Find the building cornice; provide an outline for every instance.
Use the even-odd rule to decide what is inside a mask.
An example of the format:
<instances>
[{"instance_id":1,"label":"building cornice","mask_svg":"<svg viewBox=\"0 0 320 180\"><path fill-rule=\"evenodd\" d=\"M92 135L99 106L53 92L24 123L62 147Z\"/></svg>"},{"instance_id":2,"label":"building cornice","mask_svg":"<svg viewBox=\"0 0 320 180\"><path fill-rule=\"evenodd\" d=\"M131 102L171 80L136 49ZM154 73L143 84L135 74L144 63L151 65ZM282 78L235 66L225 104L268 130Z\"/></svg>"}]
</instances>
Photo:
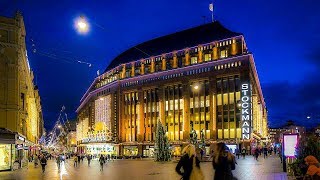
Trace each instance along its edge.
<instances>
[{"instance_id":1,"label":"building cornice","mask_svg":"<svg viewBox=\"0 0 320 180\"><path fill-rule=\"evenodd\" d=\"M82 100L79 107L77 108L76 112L78 113L86 103L90 100L92 96L96 95L97 93L109 88L111 88L117 85L121 86L121 84L134 81L143 80L152 78L159 77L163 75L169 75L179 73L181 73L192 70L206 67L210 67L223 64L246 59L252 56L251 54L247 54L243 55L226 58L221 60L204 62L200 64L196 64L180 68L165 71L161 71L149 74L141 75L134 77L127 78L119 80L117 80L111 83L101 87L91 92L87 93L86 97L81 99Z\"/></svg>"},{"instance_id":2,"label":"building cornice","mask_svg":"<svg viewBox=\"0 0 320 180\"><path fill-rule=\"evenodd\" d=\"M249 69L253 70L252 71L252 73L256 82L257 88L258 88L258 92L260 96L261 102L264 108L265 107L266 107L265 101L263 95L262 90L258 76L258 75L255 64L253 55L251 53L250 59L249 57L250 63L250 65L253 67Z\"/></svg>"},{"instance_id":3,"label":"building cornice","mask_svg":"<svg viewBox=\"0 0 320 180\"><path fill-rule=\"evenodd\" d=\"M241 38L243 41L244 39L243 35L238 35L240 36L236 36L228 38L227 38L220 40L214 41L207 43L197 45L192 47L188 47L178 50L174 50L170 52L161 54L161 55L152 56L147 58L137 60L128 62L129 63L120 64L117 66L107 71L95 78L95 79L82 97L80 101L81 102L85 99L88 94L97 81L101 79L105 75L118 70L120 68L124 66L133 64L138 63L142 63L147 59L152 59L161 58L164 56L171 54L177 54L180 52L184 52L194 48L206 46L216 44L220 42ZM155 74L157 72L155 72L151 74ZM127 79L131 79L129 78L124 78Z\"/></svg>"}]
</instances>

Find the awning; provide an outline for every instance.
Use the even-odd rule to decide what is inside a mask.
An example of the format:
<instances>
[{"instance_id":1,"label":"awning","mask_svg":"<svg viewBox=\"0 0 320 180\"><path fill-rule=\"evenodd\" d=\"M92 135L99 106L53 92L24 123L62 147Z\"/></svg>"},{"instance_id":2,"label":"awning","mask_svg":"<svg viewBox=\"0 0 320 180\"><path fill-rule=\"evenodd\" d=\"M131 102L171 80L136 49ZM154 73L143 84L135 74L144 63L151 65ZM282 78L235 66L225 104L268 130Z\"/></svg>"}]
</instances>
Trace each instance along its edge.
<instances>
[{"instance_id":1,"label":"awning","mask_svg":"<svg viewBox=\"0 0 320 180\"><path fill-rule=\"evenodd\" d=\"M0 144L15 144L15 133L9 130L4 128L0 128Z\"/></svg>"}]
</instances>

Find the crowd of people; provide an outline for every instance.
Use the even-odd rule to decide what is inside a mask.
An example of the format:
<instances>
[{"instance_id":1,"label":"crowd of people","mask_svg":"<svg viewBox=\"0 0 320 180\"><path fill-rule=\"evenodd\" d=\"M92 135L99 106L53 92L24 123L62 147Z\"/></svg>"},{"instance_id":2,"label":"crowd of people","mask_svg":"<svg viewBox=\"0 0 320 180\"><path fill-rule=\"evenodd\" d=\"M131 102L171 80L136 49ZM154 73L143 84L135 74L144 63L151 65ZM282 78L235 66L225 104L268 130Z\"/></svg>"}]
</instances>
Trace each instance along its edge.
<instances>
[{"instance_id":1,"label":"crowd of people","mask_svg":"<svg viewBox=\"0 0 320 180\"><path fill-rule=\"evenodd\" d=\"M37 168L40 164L42 168L42 172L45 172L46 165L48 160L54 159L55 162L59 172L61 168L61 164L65 162L67 158L68 159L73 160L73 163L74 167L78 167L82 162L83 164L84 159L87 159L88 166L90 167L91 161L96 158L98 159L100 166L100 171L103 171L103 165L104 165L109 161L114 161L114 157L111 155L94 155L74 154L63 154L65 153L59 154L55 154L55 155L48 153L41 153L39 154L29 155L27 159L24 160L28 163L35 163L34 164L34 168ZM18 160L15 162L19 162L20 166L21 166L23 160L19 161ZM26 165L28 168L28 164Z\"/></svg>"},{"instance_id":2,"label":"crowd of people","mask_svg":"<svg viewBox=\"0 0 320 180\"><path fill-rule=\"evenodd\" d=\"M214 175L214 179L219 180L236 180L237 178L233 176L232 170L236 170L236 164L237 164L235 156L228 148L225 143L218 143L215 151L212 151L212 166L215 171ZM200 167L200 162L199 158L202 158L202 155L198 153L195 146L189 143L182 151L183 155L180 159L175 169L178 174L181 175L183 180L203 180L204 176L202 171ZM305 162L308 167L308 169L304 179L320 180L320 164L318 160L313 156L308 156L305 158ZM266 158L272 154L272 153L281 155L281 151L280 148L271 148L266 146L261 148L259 147L252 150L252 154L256 160L263 154L264 158ZM245 159L245 155L249 154L246 148L236 149L235 153L238 157L238 160L240 155Z\"/></svg>"}]
</instances>

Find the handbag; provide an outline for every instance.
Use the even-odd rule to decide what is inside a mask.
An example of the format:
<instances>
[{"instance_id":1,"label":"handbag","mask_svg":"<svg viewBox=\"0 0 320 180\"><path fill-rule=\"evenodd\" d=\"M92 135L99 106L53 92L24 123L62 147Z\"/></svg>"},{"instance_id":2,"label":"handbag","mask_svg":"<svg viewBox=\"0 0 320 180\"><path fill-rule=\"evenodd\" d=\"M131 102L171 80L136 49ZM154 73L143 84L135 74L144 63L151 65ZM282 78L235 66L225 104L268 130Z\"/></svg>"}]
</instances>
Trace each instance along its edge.
<instances>
[{"instance_id":1,"label":"handbag","mask_svg":"<svg viewBox=\"0 0 320 180\"><path fill-rule=\"evenodd\" d=\"M201 168L196 166L196 158L195 156L193 157L192 170L190 176L190 178L188 179L193 180L204 180L204 176L202 171Z\"/></svg>"}]
</instances>

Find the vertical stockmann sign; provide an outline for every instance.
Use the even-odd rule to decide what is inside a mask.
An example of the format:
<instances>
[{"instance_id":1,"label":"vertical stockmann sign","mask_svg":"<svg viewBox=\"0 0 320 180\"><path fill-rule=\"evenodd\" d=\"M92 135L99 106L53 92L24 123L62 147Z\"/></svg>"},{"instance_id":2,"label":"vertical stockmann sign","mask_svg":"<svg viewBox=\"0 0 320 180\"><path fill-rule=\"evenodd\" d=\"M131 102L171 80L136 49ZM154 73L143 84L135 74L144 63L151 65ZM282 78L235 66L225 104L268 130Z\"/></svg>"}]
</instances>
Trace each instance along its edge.
<instances>
[{"instance_id":1,"label":"vertical stockmann sign","mask_svg":"<svg viewBox=\"0 0 320 180\"><path fill-rule=\"evenodd\" d=\"M241 110L242 128L242 139L250 139L251 123L251 93L250 84L248 83L243 83L241 86Z\"/></svg>"}]
</instances>

